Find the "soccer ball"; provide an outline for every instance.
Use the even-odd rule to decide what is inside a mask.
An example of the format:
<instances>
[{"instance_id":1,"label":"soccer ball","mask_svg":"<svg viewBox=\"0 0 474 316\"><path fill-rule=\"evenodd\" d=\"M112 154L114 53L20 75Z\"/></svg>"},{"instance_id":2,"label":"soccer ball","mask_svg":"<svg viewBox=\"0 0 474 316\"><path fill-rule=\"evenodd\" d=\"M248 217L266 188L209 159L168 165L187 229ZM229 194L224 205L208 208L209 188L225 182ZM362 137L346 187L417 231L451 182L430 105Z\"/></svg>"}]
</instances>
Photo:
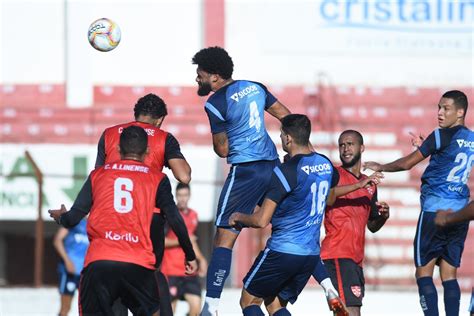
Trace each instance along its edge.
<instances>
[{"instance_id":1,"label":"soccer ball","mask_svg":"<svg viewBox=\"0 0 474 316\"><path fill-rule=\"evenodd\" d=\"M116 48L120 42L121 38L121 32L119 27L116 23L109 19L105 18L102 18L95 21L89 26L88 33L88 39L91 46L98 50L102 52L107 52L112 50Z\"/></svg>"}]
</instances>

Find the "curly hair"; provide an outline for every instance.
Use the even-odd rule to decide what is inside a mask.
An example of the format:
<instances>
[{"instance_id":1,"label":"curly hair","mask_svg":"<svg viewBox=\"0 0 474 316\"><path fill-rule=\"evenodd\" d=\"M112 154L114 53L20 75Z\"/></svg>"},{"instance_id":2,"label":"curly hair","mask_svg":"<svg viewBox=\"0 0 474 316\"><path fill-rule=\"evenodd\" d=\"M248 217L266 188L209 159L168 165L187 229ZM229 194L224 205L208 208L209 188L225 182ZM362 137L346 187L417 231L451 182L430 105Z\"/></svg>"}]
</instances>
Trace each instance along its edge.
<instances>
[{"instance_id":1,"label":"curly hair","mask_svg":"<svg viewBox=\"0 0 474 316\"><path fill-rule=\"evenodd\" d=\"M192 63L198 65L199 68L211 74L217 74L224 79L228 79L231 78L233 71L233 67L234 65L232 59L228 54L227 51L220 47L216 46L202 49L194 55L192 59Z\"/></svg>"},{"instance_id":2,"label":"curly hair","mask_svg":"<svg viewBox=\"0 0 474 316\"><path fill-rule=\"evenodd\" d=\"M134 110L134 115L136 120L140 115L150 116L155 119L166 116L168 114L165 102L158 96L152 93L150 93L140 98L135 105Z\"/></svg>"}]
</instances>

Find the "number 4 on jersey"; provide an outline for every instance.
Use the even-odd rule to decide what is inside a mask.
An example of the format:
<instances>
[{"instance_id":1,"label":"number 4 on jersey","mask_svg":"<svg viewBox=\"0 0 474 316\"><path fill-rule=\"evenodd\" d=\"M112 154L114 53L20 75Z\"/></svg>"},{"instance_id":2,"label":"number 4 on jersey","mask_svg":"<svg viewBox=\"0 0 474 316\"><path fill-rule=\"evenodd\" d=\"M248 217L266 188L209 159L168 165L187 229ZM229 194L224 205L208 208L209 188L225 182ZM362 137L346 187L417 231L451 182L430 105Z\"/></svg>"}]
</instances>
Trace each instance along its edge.
<instances>
[{"instance_id":1,"label":"number 4 on jersey","mask_svg":"<svg viewBox=\"0 0 474 316\"><path fill-rule=\"evenodd\" d=\"M249 126L250 128L255 127L258 134L259 131L260 133L261 125L261 120L256 101L253 101L249 104L250 108Z\"/></svg>"}]
</instances>

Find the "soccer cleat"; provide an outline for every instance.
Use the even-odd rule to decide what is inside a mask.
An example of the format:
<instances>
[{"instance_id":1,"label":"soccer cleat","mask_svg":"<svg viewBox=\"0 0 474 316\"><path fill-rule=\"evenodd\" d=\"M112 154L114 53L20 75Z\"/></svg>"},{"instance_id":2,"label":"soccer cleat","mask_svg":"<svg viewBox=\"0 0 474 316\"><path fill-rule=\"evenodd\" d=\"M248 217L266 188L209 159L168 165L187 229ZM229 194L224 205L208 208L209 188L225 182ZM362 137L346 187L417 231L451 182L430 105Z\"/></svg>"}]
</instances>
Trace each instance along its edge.
<instances>
[{"instance_id":1,"label":"soccer cleat","mask_svg":"<svg viewBox=\"0 0 474 316\"><path fill-rule=\"evenodd\" d=\"M333 315L336 316L349 316L349 313L346 308L340 297L335 293L332 290L328 290L328 294L327 299L330 310L333 311Z\"/></svg>"}]
</instances>

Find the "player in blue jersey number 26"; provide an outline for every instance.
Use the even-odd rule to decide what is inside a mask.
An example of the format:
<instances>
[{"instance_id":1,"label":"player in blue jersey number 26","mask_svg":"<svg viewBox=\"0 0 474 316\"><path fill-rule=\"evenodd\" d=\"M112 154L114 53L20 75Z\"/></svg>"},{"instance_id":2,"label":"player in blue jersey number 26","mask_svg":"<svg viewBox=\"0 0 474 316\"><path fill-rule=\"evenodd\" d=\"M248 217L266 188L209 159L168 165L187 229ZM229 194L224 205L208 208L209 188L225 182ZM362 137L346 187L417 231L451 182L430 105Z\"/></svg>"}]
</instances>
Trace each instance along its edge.
<instances>
[{"instance_id":1,"label":"player in blue jersey number 26","mask_svg":"<svg viewBox=\"0 0 474 316\"><path fill-rule=\"evenodd\" d=\"M408 170L431 155L430 161L421 178L421 210L414 242L416 274L421 306L425 316L438 316L438 303L437 291L433 281L433 273L436 263L440 268L440 275L444 291L444 303L447 316L459 316L460 296L460 289L456 277L457 269L460 265L463 249L469 226L469 222L464 222L438 229L434 221L437 209L450 209L454 211L459 211L468 203L469 195L468 178L474 162L474 132L465 127L464 123L468 106L467 96L461 91L453 90L443 94L438 105L438 121L439 129L434 130L425 140L421 136L412 142L419 148L407 156L386 164L380 164L373 162L365 162L364 167L376 171L391 172Z\"/></svg>"}]
</instances>

